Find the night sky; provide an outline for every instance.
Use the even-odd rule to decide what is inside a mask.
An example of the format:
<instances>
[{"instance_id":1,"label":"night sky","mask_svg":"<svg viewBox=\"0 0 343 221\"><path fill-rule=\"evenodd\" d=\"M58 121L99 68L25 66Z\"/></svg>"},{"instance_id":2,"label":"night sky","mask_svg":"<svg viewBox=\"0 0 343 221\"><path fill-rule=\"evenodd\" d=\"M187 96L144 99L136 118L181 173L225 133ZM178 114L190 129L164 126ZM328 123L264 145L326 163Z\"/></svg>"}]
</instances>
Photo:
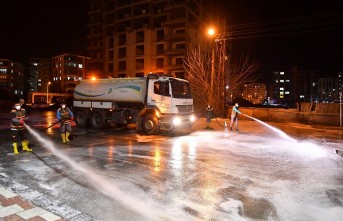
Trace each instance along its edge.
<instances>
[{"instance_id":1,"label":"night sky","mask_svg":"<svg viewBox=\"0 0 343 221\"><path fill-rule=\"evenodd\" d=\"M15 61L24 62L30 57L52 57L64 52L86 55L86 47L87 17L86 13L87 7L87 0L2 0L0 8L0 25L1 29L0 40L0 57L12 59Z\"/></svg>"},{"instance_id":2,"label":"night sky","mask_svg":"<svg viewBox=\"0 0 343 221\"><path fill-rule=\"evenodd\" d=\"M319 0L215 0L223 5L218 10L225 15L226 29L232 37L232 56L248 53L258 60L261 66L260 73L265 76L262 80L269 81L272 71L284 70L294 65L311 69L320 69L324 76L331 76L343 70L343 9L341 1ZM1 29L0 40L0 58L8 58L20 62L25 62L28 57L51 57L66 52L86 55L87 0L2 0L0 10L0 25Z\"/></svg>"}]
</instances>

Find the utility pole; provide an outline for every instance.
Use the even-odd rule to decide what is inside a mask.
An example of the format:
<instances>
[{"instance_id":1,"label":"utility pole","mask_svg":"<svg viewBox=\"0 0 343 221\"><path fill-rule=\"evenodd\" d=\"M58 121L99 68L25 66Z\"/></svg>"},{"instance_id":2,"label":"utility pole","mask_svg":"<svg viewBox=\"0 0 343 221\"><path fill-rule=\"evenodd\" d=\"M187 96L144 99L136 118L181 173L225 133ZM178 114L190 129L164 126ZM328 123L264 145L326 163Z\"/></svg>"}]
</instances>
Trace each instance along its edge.
<instances>
[{"instance_id":1,"label":"utility pole","mask_svg":"<svg viewBox=\"0 0 343 221\"><path fill-rule=\"evenodd\" d=\"M342 127L342 88L340 92L339 91L340 105L340 127Z\"/></svg>"}]
</instances>

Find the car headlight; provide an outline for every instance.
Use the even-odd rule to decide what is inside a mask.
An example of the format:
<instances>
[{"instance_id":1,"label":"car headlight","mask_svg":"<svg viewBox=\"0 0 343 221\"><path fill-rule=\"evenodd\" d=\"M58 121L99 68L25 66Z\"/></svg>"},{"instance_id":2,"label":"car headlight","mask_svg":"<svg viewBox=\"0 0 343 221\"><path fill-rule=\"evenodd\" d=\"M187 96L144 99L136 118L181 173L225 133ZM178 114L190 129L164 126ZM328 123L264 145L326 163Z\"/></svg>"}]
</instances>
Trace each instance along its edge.
<instances>
[{"instance_id":1,"label":"car headlight","mask_svg":"<svg viewBox=\"0 0 343 221\"><path fill-rule=\"evenodd\" d=\"M193 122L195 121L195 116L193 115L190 116L190 121Z\"/></svg>"},{"instance_id":2,"label":"car headlight","mask_svg":"<svg viewBox=\"0 0 343 221\"><path fill-rule=\"evenodd\" d=\"M174 117L173 120L173 124L176 125L176 126L181 124L181 118L179 117Z\"/></svg>"}]
</instances>

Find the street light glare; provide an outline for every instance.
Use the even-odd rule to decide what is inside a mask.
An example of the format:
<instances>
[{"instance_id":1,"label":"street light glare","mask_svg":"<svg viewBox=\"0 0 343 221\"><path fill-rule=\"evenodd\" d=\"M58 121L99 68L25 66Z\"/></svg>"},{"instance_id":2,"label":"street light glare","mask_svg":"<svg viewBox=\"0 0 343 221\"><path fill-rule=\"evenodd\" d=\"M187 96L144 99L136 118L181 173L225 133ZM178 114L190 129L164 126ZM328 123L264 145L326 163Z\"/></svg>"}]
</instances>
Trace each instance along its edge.
<instances>
[{"instance_id":1,"label":"street light glare","mask_svg":"<svg viewBox=\"0 0 343 221\"><path fill-rule=\"evenodd\" d=\"M211 27L208 31L208 34L211 36L213 36L215 33L214 29L212 28Z\"/></svg>"}]
</instances>

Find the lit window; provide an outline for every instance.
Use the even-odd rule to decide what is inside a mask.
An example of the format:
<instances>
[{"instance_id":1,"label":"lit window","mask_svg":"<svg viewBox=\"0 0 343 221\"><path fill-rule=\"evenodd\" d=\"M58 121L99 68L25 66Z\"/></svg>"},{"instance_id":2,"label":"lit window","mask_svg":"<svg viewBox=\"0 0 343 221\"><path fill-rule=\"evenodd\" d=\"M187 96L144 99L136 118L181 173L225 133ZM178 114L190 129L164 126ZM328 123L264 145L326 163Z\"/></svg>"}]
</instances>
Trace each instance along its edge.
<instances>
[{"instance_id":1,"label":"lit window","mask_svg":"<svg viewBox=\"0 0 343 221\"><path fill-rule=\"evenodd\" d=\"M284 88L282 87L281 86L280 91L284 91Z\"/></svg>"},{"instance_id":2,"label":"lit window","mask_svg":"<svg viewBox=\"0 0 343 221\"><path fill-rule=\"evenodd\" d=\"M278 80L275 80L276 83L278 83Z\"/></svg>"},{"instance_id":3,"label":"lit window","mask_svg":"<svg viewBox=\"0 0 343 221\"><path fill-rule=\"evenodd\" d=\"M34 66L38 66L38 63L34 62L36 63L33 63Z\"/></svg>"},{"instance_id":4,"label":"lit window","mask_svg":"<svg viewBox=\"0 0 343 221\"><path fill-rule=\"evenodd\" d=\"M289 94L289 91L285 91L285 94Z\"/></svg>"},{"instance_id":5,"label":"lit window","mask_svg":"<svg viewBox=\"0 0 343 221\"><path fill-rule=\"evenodd\" d=\"M284 72L280 72L280 75L284 75Z\"/></svg>"},{"instance_id":6,"label":"lit window","mask_svg":"<svg viewBox=\"0 0 343 221\"><path fill-rule=\"evenodd\" d=\"M284 92L280 92L280 95L284 95Z\"/></svg>"},{"instance_id":7,"label":"lit window","mask_svg":"<svg viewBox=\"0 0 343 221\"><path fill-rule=\"evenodd\" d=\"M284 98L284 96L282 95L280 95L280 98Z\"/></svg>"},{"instance_id":8,"label":"lit window","mask_svg":"<svg viewBox=\"0 0 343 221\"><path fill-rule=\"evenodd\" d=\"M287 82L290 82L290 80L288 79L284 80Z\"/></svg>"},{"instance_id":9,"label":"lit window","mask_svg":"<svg viewBox=\"0 0 343 221\"><path fill-rule=\"evenodd\" d=\"M78 64L78 68L82 69L81 68L84 66L82 64Z\"/></svg>"},{"instance_id":10,"label":"lit window","mask_svg":"<svg viewBox=\"0 0 343 221\"><path fill-rule=\"evenodd\" d=\"M284 83L284 80L280 80L280 83Z\"/></svg>"}]
</instances>

